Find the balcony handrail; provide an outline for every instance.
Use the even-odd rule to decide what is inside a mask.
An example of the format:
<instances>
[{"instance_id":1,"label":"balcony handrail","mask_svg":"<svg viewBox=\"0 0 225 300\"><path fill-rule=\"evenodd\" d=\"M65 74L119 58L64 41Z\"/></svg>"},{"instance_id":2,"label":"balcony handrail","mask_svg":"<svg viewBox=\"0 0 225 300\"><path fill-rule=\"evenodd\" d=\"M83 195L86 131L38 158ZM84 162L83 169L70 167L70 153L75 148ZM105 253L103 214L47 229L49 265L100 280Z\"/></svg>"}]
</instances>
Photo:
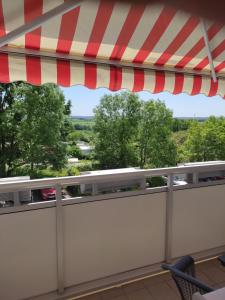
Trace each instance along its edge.
<instances>
[{"instance_id":1,"label":"balcony handrail","mask_svg":"<svg viewBox=\"0 0 225 300\"><path fill-rule=\"evenodd\" d=\"M61 177L38 179L30 180L26 180L18 182L14 182L0 183L0 192L16 191L30 189L38 189L46 187L50 187L58 185L64 186L86 184L91 184L101 182L108 182L116 179L117 180L137 179L139 178L157 176L170 175L190 173L195 173L213 171L225 170L225 163L216 163L197 164L196 165L180 166L163 168L147 169L138 169L134 171L129 171L121 173L120 172L112 174L92 174L75 176Z\"/></svg>"},{"instance_id":2,"label":"balcony handrail","mask_svg":"<svg viewBox=\"0 0 225 300\"><path fill-rule=\"evenodd\" d=\"M176 216L176 211L174 208L174 193L177 189L181 189L199 187L206 184L211 185L213 183L195 183L182 186L174 186L174 174L196 174L196 179L200 172L225 171L225 162L207 162L203 164L199 163L191 165L152 169L137 169L133 170L129 169L114 171L110 174L88 174L77 176L27 180L16 182L0 182L0 193L17 191L32 190L55 186L56 190L56 200L40 202L33 202L27 205L7 207L0 209L0 215L6 215L22 213L21 218L18 214L18 220L24 219L23 215L25 211L31 211L45 209L51 209L51 213L55 220L52 224L53 231L56 236L55 253L57 259L56 262L57 289L59 294L63 294L65 288L67 287L65 278L66 258L68 254L65 250L65 238L68 228L68 224L65 220L71 216L64 212L73 211L65 209L67 205L77 205L78 208L81 203L85 203L84 207L87 207L89 202L94 201L96 204L106 200L109 201L110 199L132 197L136 201L143 200L142 195L149 195L143 199L151 200L150 193L164 193L153 199L158 199L162 201L153 201L154 203L158 202L162 210L160 222L163 231L162 242L160 244L163 248L163 253L164 259L168 264L173 259L174 235L174 219ZM127 181L134 179L141 181L148 177L159 176L167 176L167 186L150 188L146 187L133 191L124 191L108 194L86 195L77 197L73 197L69 199L63 199L61 189L66 186L72 185L89 184L93 184L117 181ZM216 185L221 184L225 185L225 180L212 182ZM120 203L123 207L126 202L116 201L115 203ZM25 218L25 222L29 223L32 218ZM112 202L105 206L110 210ZM72 230L74 238L76 240L76 232ZM137 216L141 216L138 212ZM219 244L219 247L224 246Z\"/></svg>"}]
</instances>

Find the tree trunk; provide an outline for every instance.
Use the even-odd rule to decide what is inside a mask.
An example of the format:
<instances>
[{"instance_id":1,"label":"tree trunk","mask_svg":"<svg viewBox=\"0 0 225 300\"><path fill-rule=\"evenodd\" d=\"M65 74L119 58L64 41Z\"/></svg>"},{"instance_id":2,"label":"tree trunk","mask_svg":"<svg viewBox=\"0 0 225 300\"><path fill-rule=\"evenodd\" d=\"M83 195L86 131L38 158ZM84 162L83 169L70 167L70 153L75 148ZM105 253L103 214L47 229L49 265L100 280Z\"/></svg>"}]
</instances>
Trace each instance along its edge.
<instances>
[{"instance_id":1,"label":"tree trunk","mask_svg":"<svg viewBox=\"0 0 225 300\"><path fill-rule=\"evenodd\" d=\"M8 177L7 176L6 164L5 161L0 161L0 178Z\"/></svg>"},{"instance_id":2,"label":"tree trunk","mask_svg":"<svg viewBox=\"0 0 225 300\"><path fill-rule=\"evenodd\" d=\"M31 167L31 171L33 174L34 168L34 163L32 161L30 165Z\"/></svg>"}]
</instances>

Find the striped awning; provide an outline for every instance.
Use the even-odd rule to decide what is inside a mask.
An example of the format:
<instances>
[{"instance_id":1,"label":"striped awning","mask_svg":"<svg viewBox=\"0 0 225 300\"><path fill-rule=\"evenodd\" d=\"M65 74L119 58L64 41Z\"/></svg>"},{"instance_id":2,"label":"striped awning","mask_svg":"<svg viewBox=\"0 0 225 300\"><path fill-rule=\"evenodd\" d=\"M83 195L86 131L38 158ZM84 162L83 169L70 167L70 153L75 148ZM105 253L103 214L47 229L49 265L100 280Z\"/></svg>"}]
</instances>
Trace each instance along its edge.
<instances>
[{"instance_id":1,"label":"striped awning","mask_svg":"<svg viewBox=\"0 0 225 300\"><path fill-rule=\"evenodd\" d=\"M174 94L185 92L191 95L202 93L208 96L219 95L225 97L225 26L208 21L203 21L196 17L180 11L161 5L128 4L130 2L95 0L73 1L74 7L66 13L52 17L31 31L23 32L23 25L28 25L47 13L71 1L55 0L0 0L0 69L0 82L9 82L23 80L36 85L52 82L62 86L70 86L80 84L92 89L104 87L114 91L125 88L135 92L145 90L154 93L168 91ZM7 44L1 43L8 34L18 30L15 40L11 39ZM211 74L215 70L217 80L213 80ZM212 63L210 63L209 53L212 59ZM18 34L20 28L22 34Z\"/></svg>"}]
</instances>

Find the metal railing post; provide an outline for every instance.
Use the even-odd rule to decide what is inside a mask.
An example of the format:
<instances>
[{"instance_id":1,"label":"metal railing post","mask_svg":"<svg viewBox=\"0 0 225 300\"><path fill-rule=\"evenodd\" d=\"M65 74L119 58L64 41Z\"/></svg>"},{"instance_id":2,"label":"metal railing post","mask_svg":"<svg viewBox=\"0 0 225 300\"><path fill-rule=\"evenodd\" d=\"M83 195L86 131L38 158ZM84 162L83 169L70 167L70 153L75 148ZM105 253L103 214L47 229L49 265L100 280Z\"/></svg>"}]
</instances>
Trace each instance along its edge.
<instances>
[{"instance_id":1,"label":"metal railing post","mask_svg":"<svg viewBox=\"0 0 225 300\"><path fill-rule=\"evenodd\" d=\"M61 185L58 184L55 186L56 190L56 241L57 261L57 278L58 292L59 294L63 294L64 290L64 255L63 250L64 246L63 245L64 240L63 237L63 215L62 196Z\"/></svg>"},{"instance_id":2,"label":"metal railing post","mask_svg":"<svg viewBox=\"0 0 225 300\"><path fill-rule=\"evenodd\" d=\"M198 173L194 172L196 173L193 173L193 183L196 184L198 183Z\"/></svg>"},{"instance_id":3,"label":"metal railing post","mask_svg":"<svg viewBox=\"0 0 225 300\"><path fill-rule=\"evenodd\" d=\"M166 206L166 219L165 238L165 260L167 263L171 262L172 254L172 227L173 207L173 174L169 174L168 176L167 187Z\"/></svg>"},{"instance_id":4,"label":"metal railing post","mask_svg":"<svg viewBox=\"0 0 225 300\"><path fill-rule=\"evenodd\" d=\"M15 191L17 192L13 192L13 198L14 206L17 206L21 204L20 202L19 195L19 191Z\"/></svg>"},{"instance_id":5,"label":"metal railing post","mask_svg":"<svg viewBox=\"0 0 225 300\"><path fill-rule=\"evenodd\" d=\"M98 194L98 187L96 183L95 183L93 184L92 185L92 195L94 196Z\"/></svg>"}]
</instances>

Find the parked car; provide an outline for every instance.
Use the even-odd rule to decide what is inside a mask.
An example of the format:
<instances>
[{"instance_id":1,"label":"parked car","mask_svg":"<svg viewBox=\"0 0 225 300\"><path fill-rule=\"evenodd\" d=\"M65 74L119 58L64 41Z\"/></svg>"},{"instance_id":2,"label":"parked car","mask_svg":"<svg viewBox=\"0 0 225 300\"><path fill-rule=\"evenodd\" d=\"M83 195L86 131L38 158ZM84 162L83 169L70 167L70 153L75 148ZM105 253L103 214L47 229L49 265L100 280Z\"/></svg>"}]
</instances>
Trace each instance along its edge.
<instances>
[{"instance_id":1,"label":"parked car","mask_svg":"<svg viewBox=\"0 0 225 300\"><path fill-rule=\"evenodd\" d=\"M40 191L42 200L48 201L49 200L55 200L56 198L56 189L54 188L49 188L45 189L41 189Z\"/></svg>"}]
</instances>

